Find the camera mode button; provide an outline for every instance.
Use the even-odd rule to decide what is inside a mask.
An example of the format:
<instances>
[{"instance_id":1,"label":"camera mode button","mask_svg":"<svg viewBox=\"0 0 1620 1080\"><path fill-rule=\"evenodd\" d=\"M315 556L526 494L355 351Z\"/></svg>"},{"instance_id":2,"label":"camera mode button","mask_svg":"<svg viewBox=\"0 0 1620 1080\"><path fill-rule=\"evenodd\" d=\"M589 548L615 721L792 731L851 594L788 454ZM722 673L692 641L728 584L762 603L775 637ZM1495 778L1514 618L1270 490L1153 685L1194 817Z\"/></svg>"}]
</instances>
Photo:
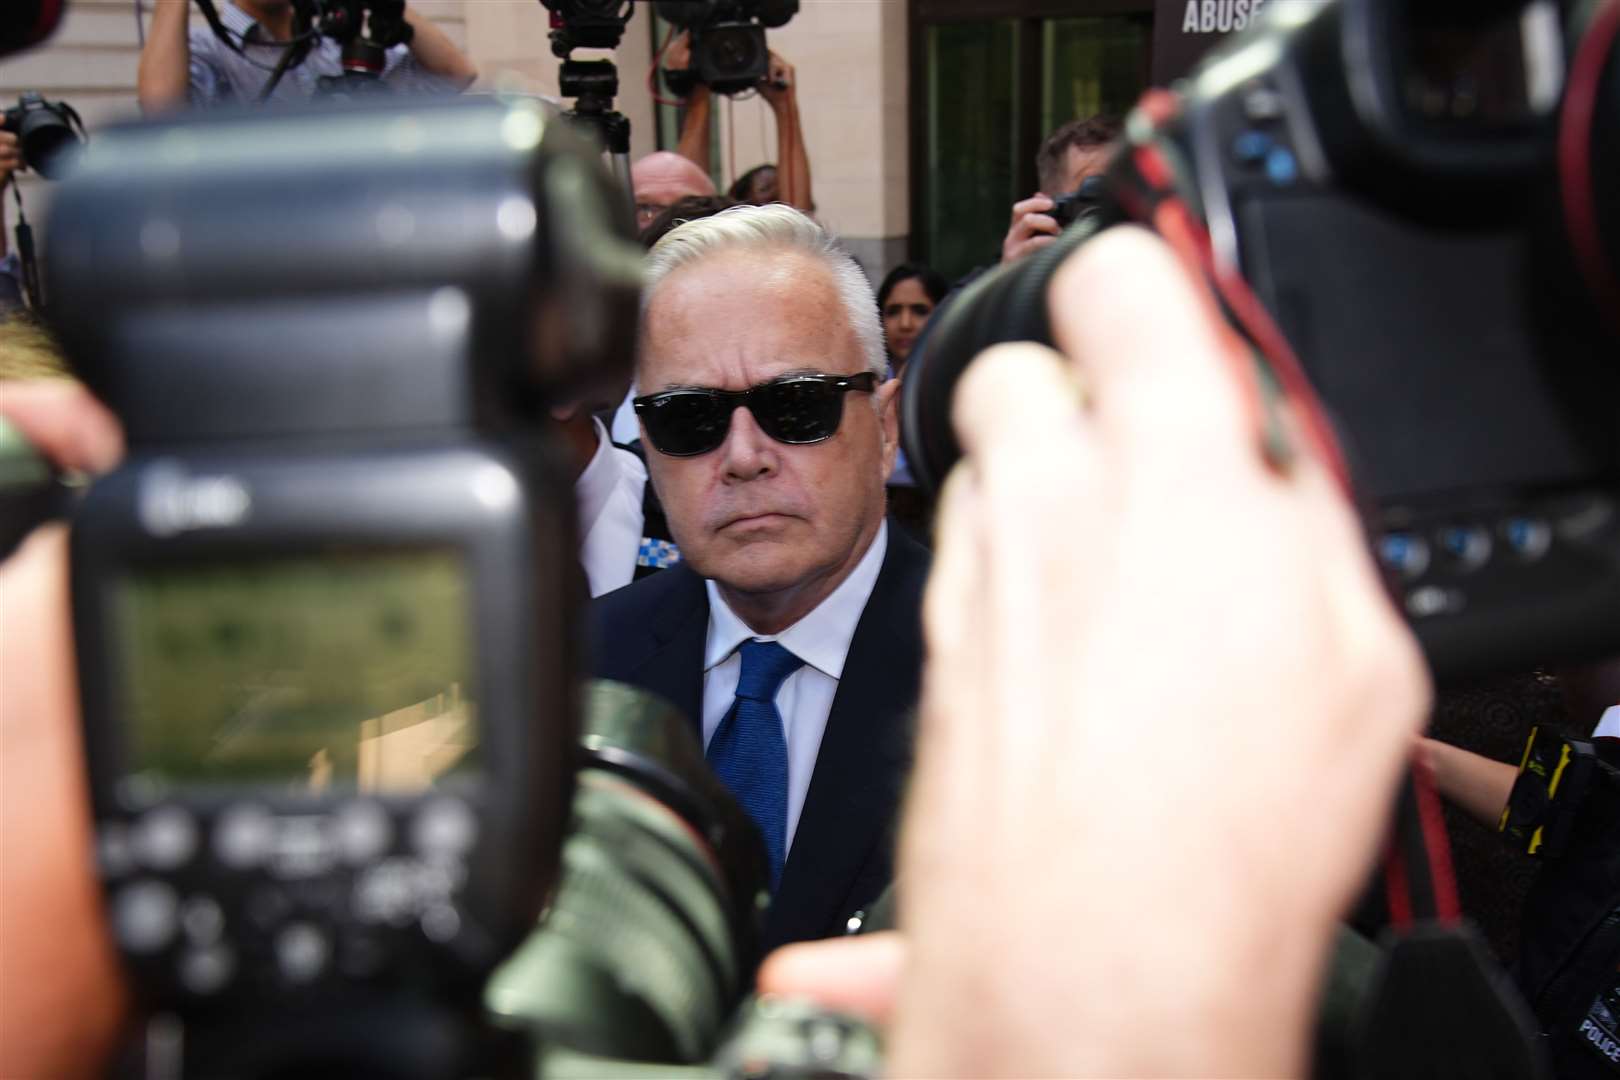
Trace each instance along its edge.
<instances>
[{"instance_id":1,"label":"camera mode button","mask_svg":"<svg viewBox=\"0 0 1620 1080\"><path fill-rule=\"evenodd\" d=\"M1509 550L1523 562L1533 562L1545 555L1552 543L1552 527L1540 518L1517 516L1505 520L1500 527L1501 537Z\"/></svg>"},{"instance_id":2,"label":"camera mode button","mask_svg":"<svg viewBox=\"0 0 1620 1080\"><path fill-rule=\"evenodd\" d=\"M180 958L178 970L181 983L191 993L201 996L214 994L226 986L236 971L235 955L229 947L222 944L189 950Z\"/></svg>"},{"instance_id":3,"label":"camera mode button","mask_svg":"<svg viewBox=\"0 0 1620 1080\"><path fill-rule=\"evenodd\" d=\"M174 889L164 882L148 879L130 884L116 894L113 901L112 919L115 937L129 951L137 954L158 952L172 941L179 927L178 897Z\"/></svg>"},{"instance_id":4,"label":"camera mode button","mask_svg":"<svg viewBox=\"0 0 1620 1080\"><path fill-rule=\"evenodd\" d=\"M190 813L176 805L151 810L138 821L132 840L136 855L141 863L151 868L161 870L173 870L185 865L196 854L198 830L196 821Z\"/></svg>"},{"instance_id":5,"label":"camera mode button","mask_svg":"<svg viewBox=\"0 0 1620 1080\"><path fill-rule=\"evenodd\" d=\"M1440 549L1445 553L1448 562L1454 569L1469 572L1479 569L1488 562L1492 549L1490 535L1485 529L1475 526L1450 526L1440 530L1436 538Z\"/></svg>"},{"instance_id":6,"label":"camera mode button","mask_svg":"<svg viewBox=\"0 0 1620 1080\"><path fill-rule=\"evenodd\" d=\"M1384 535L1377 543L1377 554L1381 563L1390 570L1404 579L1411 580L1418 578L1427 570L1430 562L1430 549L1426 541L1411 532L1392 532Z\"/></svg>"},{"instance_id":7,"label":"camera mode button","mask_svg":"<svg viewBox=\"0 0 1620 1080\"><path fill-rule=\"evenodd\" d=\"M477 821L471 808L460 800L446 797L437 799L427 804L417 815L412 824L411 836L415 848L424 855L462 855L474 845L477 831Z\"/></svg>"},{"instance_id":8,"label":"camera mode button","mask_svg":"<svg viewBox=\"0 0 1620 1080\"><path fill-rule=\"evenodd\" d=\"M1263 132L1255 130L1247 130L1240 133L1234 138L1231 149L1232 156L1240 164L1247 166L1257 166L1263 163L1276 144L1271 136Z\"/></svg>"},{"instance_id":9,"label":"camera mode button","mask_svg":"<svg viewBox=\"0 0 1620 1080\"><path fill-rule=\"evenodd\" d=\"M276 936L275 953L280 972L289 983L300 984L315 981L324 971L331 952L331 944L326 934L309 923L300 922L288 925Z\"/></svg>"},{"instance_id":10,"label":"camera mode button","mask_svg":"<svg viewBox=\"0 0 1620 1080\"><path fill-rule=\"evenodd\" d=\"M254 805L243 804L230 807L220 817L213 831L213 848L215 856L228 867L240 870L255 868L265 860L273 846L275 835L275 821L267 809Z\"/></svg>"},{"instance_id":11,"label":"camera mode button","mask_svg":"<svg viewBox=\"0 0 1620 1080\"><path fill-rule=\"evenodd\" d=\"M346 804L335 815L333 829L337 844L343 858L351 865L361 865L371 863L387 851L393 840L393 825L387 813L379 803L368 801L360 801Z\"/></svg>"}]
</instances>

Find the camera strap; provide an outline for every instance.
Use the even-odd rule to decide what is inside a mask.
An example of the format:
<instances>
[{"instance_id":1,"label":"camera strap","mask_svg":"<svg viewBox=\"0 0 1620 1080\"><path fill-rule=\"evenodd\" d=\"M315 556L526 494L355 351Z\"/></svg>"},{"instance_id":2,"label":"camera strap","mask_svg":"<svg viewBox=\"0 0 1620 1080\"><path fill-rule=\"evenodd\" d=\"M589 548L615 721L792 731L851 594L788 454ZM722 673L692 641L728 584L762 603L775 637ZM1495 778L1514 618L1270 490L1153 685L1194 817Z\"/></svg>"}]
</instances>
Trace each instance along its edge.
<instances>
[{"instance_id":1,"label":"camera strap","mask_svg":"<svg viewBox=\"0 0 1620 1080\"><path fill-rule=\"evenodd\" d=\"M25 215L20 188L13 177L10 181L18 218L14 231L24 293L31 309L37 313L43 313L43 297L32 228Z\"/></svg>"},{"instance_id":2,"label":"camera strap","mask_svg":"<svg viewBox=\"0 0 1620 1080\"><path fill-rule=\"evenodd\" d=\"M239 55L245 56L245 52L229 29L225 27L212 0L195 0L197 5L214 35L230 49Z\"/></svg>"}]
</instances>

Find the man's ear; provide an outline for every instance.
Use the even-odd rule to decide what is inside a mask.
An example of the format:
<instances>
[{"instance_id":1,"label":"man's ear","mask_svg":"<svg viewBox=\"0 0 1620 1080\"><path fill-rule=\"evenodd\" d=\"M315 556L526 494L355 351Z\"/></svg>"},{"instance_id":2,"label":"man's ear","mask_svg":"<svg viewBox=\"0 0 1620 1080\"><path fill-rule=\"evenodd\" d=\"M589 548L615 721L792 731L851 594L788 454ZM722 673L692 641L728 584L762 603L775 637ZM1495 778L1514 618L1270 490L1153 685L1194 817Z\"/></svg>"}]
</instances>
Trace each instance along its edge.
<instances>
[{"instance_id":1,"label":"man's ear","mask_svg":"<svg viewBox=\"0 0 1620 1080\"><path fill-rule=\"evenodd\" d=\"M900 379L891 378L875 389L874 396L882 442L883 456L883 475L886 480L892 473L899 447L899 431L898 408Z\"/></svg>"}]
</instances>

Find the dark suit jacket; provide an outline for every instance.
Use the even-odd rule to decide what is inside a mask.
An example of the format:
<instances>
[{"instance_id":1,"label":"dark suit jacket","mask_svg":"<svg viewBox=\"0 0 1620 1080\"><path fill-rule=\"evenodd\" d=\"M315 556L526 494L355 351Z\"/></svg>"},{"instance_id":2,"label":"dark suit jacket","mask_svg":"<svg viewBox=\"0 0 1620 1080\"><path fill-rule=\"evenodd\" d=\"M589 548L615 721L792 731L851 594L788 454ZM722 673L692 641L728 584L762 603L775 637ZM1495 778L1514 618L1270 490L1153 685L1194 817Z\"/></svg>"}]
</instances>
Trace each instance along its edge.
<instances>
[{"instance_id":1,"label":"dark suit jacket","mask_svg":"<svg viewBox=\"0 0 1620 1080\"><path fill-rule=\"evenodd\" d=\"M849 916L873 901L892 878L894 833L903 782L909 767L922 655L921 600L929 563L929 553L891 522L883 565L855 631L824 732L815 767L779 887L765 924L764 947L841 933ZM591 613L593 675L654 691L674 703L699 729L702 712L703 661L709 610L703 580L683 563L594 600Z\"/></svg>"}]
</instances>

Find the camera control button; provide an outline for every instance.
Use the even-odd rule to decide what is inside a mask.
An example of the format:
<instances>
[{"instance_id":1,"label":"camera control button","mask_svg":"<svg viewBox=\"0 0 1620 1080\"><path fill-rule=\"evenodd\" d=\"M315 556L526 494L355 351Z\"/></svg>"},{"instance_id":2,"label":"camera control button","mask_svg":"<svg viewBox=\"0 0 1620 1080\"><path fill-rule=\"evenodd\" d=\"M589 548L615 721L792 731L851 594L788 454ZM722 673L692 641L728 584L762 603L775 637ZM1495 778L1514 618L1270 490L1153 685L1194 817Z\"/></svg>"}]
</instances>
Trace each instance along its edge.
<instances>
[{"instance_id":1,"label":"camera control button","mask_svg":"<svg viewBox=\"0 0 1620 1080\"><path fill-rule=\"evenodd\" d=\"M129 951L137 954L158 952L173 940L178 928L178 897L174 889L166 883L149 879L135 882L121 889L114 897L112 908L112 920L115 937Z\"/></svg>"},{"instance_id":2,"label":"camera control button","mask_svg":"<svg viewBox=\"0 0 1620 1080\"><path fill-rule=\"evenodd\" d=\"M143 865L160 870L173 870L185 865L197 852L198 825L192 815L180 807L170 806L152 810L142 817L136 825L133 840L136 856Z\"/></svg>"},{"instance_id":3,"label":"camera control button","mask_svg":"<svg viewBox=\"0 0 1620 1080\"><path fill-rule=\"evenodd\" d=\"M334 823L334 832L337 845L344 859L352 866L372 862L387 851L393 839L392 823L387 813L378 803L367 801L349 803L337 812Z\"/></svg>"},{"instance_id":4,"label":"camera control button","mask_svg":"<svg viewBox=\"0 0 1620 1080\"><path fill-rule=\"evenodd\" d=\"M1431 558L1429 545L1420 537L1408 532L1392 532L1384 535L1377 543L1377 556L1382 564L1403 579L1412 580L1421 576L1428 568Z\"/></svg>"},{"instance_id":5,"label":"camera control button","mask_svg":"<svg viewBox=\"0 0 1620 1080\"><path fill-rule=\"evenodd\" d=\"M1247 130L1240 133L1234 138L1231 149L1232 156L1240 164L1248 166L1257 166L1262 164L1275 146L1275 142L1271 136L1263 132L1254 130Z\"/></svg>"},{"instance_id":6,"label":"camera control button","mask_svg":"<svg viewBox=\"0 0 1620 1080\"><path fill-rule=\"evenodd\" d=\"M1440 530L1436 538L1439 548L1445 554L1448 564L1455 569L1468 572L1479 569L1489 561L1492 548L1490 535L1485 529L1475 526L1450 526Z\"/></svg>"},{"instance_id":7,"label":"camera control button","mask_svg":"<svg viewBox=\"0 0 1620 1080\"><path fill-rule=\"evenodd\" d=\"M188 940L199 946L210 945L218 941L223 932L225 921L224 914L219 904L211 896L199 895L187 899L180 910L180 922Z\"/></svg>"},{"instance_id":8,"label":"camera control button","mask_svg":"<svg viewBox=\"0 0 1620 1080\"><path fill-rule=\"evenodd\" d=\"M235 954L227 945L219 944L212 946L187 950L180 960L178 968L181 984L193 994L204 996L216 993L228 984L236 970Z\"/></svg>"},{"instance_id":9,"label":"camera control button","mask_svg":"<svg viewBox=\"0 0 1620 1080\"><path fill-rule=\"evenodd\" d=\"M1546 521L1535 517L1517 516L1508 519L1501 524L1499 532L1507 549L1524 562L1532 562L1541 558L1551 546L1552 529Z\"/></svg>"},{"instance_id":10,"label":"camera control button","mask_svg":"<svg viewBox=\"0 0 1620 1080\"><path fill-rule=\"evenodd\" d=\"M1265 162L1266 175L1274 185L1281 187L1290 186L1298 179L1299 171L1297 159L1291 150L1284 146L1277 146L1266 155Z\"/></svg>"},{"instance_id":11,"label":"camera control button","mask_svg":"<svg viewBox=\"0 0 1620 1080\"><path fill-rule=\"evenodd\" d=\"M328 831L329 822L321 815L301 815L280 818L270 859L270 872L281 879L300 879L316 877L330 871L337 855Z\"/></svg>"},{"instance_id":12,"label":"camera control button","mask_svg":"<svg viewBox=\"0 0 1620 1080\"><path fill-rule=\"evenodd\" d=\"M110 878L122 877L134 872L136 868L135 856L129 827L121 821L113 821L102 825L97 832L96 852L98 865L103 876Z\"/></svg>"},{"instance_id":13,"label":"camera control button","mask_svg":"<svg viewBox=\"0 0 1620 1080\"><path fill-rule=\"evenodd\" d=\"M430 906L422 915L419 924L426 937L435 943L442 944L452 941L461 931L461 918L455 907L447 902Z\"/></svg>"},{"instance_id":14,"label":"camera control button","mask_svg":"<svg viewBox=\"0 0 1620 1080\"><path fill-rule=\"evenodd\" d=\"M1281 93L1272 87L1259 83L1246 90L1242 97L1242 107L1247 118L1256 122L1267 122L1280 119L1284 110L1284 101Z\"/></svg>"},{"instance_id":15,"label":"camera control button","mask_svg":"<svg viewBox=\"0 0 1620 1080\"><path fill-rule=\"evenodd\" d=\"M288 925L277 936L275 942L275 955L280 972L289 983L301 984L314 981L324 972L332 948L327 935L309 923L299 922Z\"/></svg>"},{"instance_id":16,"label":"camera control button","mask_svg":"<svg viewBox=\"0 0 1620 1080\"><path fill-rule=\"evenodd\" d=\"M449 797L434 800L421 809L413 822L411 836L415 848L424 855L458 855L470 850L476 838L477 823L472 810L465 802Z\"/></svg>"},{"instance_id":17,"label":"camera control button","mask_svg":"<svg viewBox=\"0 0 1620 1080\"><path fill-rule=\"evenodd\" d=\"M275 820L268 811L259 806L243 804L231 807L222 814L214 828L213 837L213 848L215 856L228 867L235 869L251 869L261 864L269 854L275 839Z\"/></svg>"}]
</instances>

